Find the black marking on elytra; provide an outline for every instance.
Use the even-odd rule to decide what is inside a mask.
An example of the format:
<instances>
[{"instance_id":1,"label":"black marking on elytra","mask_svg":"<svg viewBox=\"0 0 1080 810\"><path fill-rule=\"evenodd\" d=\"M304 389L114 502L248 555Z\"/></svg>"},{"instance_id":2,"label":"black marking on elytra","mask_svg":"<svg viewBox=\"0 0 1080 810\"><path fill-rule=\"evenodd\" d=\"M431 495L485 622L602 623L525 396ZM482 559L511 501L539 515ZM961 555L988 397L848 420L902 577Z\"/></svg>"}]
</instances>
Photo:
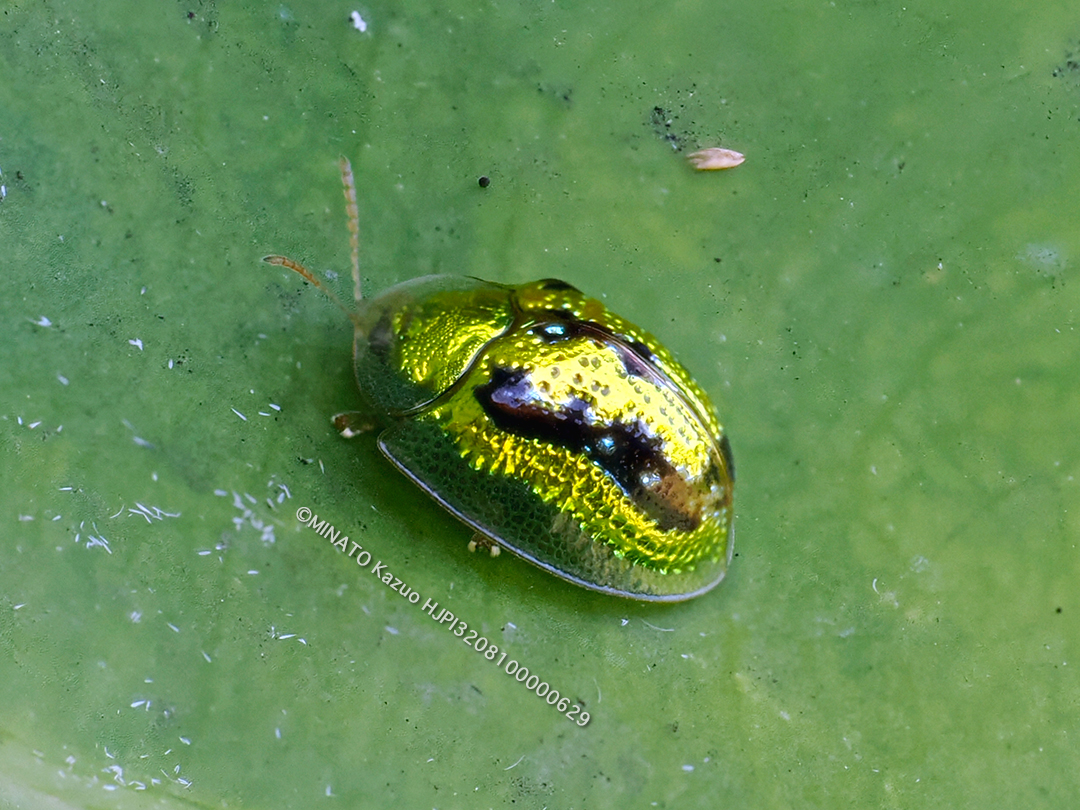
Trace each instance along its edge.
<instances>
[{"instance_id":1,"label":"black marking on elytra","mask_svg":"<svg viewBox=\"0 0 1080 810\"><path fill-rule=\"evenodd\" d=\"M548 345L564 342L579 338L592 339L598 346L611 348L619 357L627 374L634 377L646 377L654 367L655 356L645 344L614 332L602 325L592 321L579 320L570 313L560 310L548 310L537 315L545 320L532 327L531 332Z\"/></svg>"},{"instance_id":2,"label":"black marking on elytra","mask_svg":"<svg viewBox=\"0 0 1080 810\"><path fill-rule=\"evenodd\" d=\"M706 486L712 486L721 484L723 480L720 466L715 459L712 459L702 478Z\"/></svg>"},{"instance_id":3,"label":"black marking on elytra","mask_svg":"<svg viewBox=\"0 0 1080 810\"><path fill-rule=\"evenodd\" d=\"M634 344L625 345L620 343L614 344L626 372L629 376L638 377L646 377L652 368L647 359L652 356L650 352L643 357L634 347Z\"/></svg>"},{"instance_id":4,"label":"black marking on elytra","mask_svg":"<svg viewBox=\"0 0 1080 810\"><path fill-rule=\"evenodd\" d=\"M532 331L545 343L549 345L566 341L575 336L574 330L567 324L559 321L542 324L534 327Z\"/></svg>"},{"instance_id":5,"label":"black marking on elytra","mask_svg":"<svg viewBox=\"0 0 1080 810\"><path fill-rule=\"evenodd\" d=\"M599 343L601 339L595 333L600 327L595 324L577 319L571 313L561 310L546 310L538 314L539 322L530 329L548 345L563 342L582 337L591 337Z\"/></svg>"},{"instance_id":6,"label":"black marking on elytra","mask_svg":"<svg viewBox=\"0 0 1080 810\"><path fill-rule=\"evenodd\" d=\"M726 434L722 436L719 444L720 450L723 456L729 477L733 484L735 480L735 465L732 450L728 436Z\"/></svg>"},{"instance_id":7,"label":"black marking on elytra","mask_svg":"<svg viewBox=\"0 0 1080 810\"><path fill-rule=\"evenodd\" d=\"M588 420L589 404L577 397L553 410L536 397L528 372L498 367L492 370L490 381L474 388L474 395L485 412L500 429L522 437L535 439L585 455L608 474L631 500L663 530L693 531L701 522L700 509L688 503L686 482L663 453L660 440L639 420L629 424L618 422L607 425L595 425Z\"/></svg>"}]
</instances>

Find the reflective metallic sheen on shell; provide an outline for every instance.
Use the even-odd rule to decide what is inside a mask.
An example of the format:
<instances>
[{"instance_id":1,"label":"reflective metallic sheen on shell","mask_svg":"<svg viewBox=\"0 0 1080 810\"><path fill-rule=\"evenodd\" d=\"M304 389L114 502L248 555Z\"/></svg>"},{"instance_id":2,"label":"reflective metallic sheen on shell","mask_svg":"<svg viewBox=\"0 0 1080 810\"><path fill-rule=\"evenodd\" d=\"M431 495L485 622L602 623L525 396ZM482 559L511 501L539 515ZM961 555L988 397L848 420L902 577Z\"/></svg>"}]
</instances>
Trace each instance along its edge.
<instances>
[{"instance_id":1,"label":"reflective metallic sheen on shell","mask_svg":"<svg viewBox=\"0 0 1080 810\"><path fill-rule=\"evenodd\" d=\"M711 402L689 374L656 339L566 283L550 279L514 287L463 277L431 276L400 284L360 304L354 348L357 382L371 412L386 424L378 446L407 475L456 516L501 545L553 573L588 588L637 599L677 601L702 594L722 580L731 557L734 471L730 448Z\"/></svg>"}]
</instances>

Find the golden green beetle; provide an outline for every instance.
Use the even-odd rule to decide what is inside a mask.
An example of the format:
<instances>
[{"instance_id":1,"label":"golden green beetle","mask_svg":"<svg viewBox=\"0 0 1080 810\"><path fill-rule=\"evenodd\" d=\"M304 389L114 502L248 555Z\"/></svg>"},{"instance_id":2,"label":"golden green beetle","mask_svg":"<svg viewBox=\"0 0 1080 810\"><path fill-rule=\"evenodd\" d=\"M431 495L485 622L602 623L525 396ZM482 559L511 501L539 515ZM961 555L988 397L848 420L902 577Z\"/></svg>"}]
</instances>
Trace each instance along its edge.
<instances>
[{"instance_id":1,"label":"golden green beetle","mask_svg":"<svg viewBox=\"0 0 1080 810\"><path fill-rule=\"evenodd\" d=\"M378 447L400 470L449 511L486 538L554 574L586 588L640 600L679 601L703 594L722 580L732 555L734 466L728 439L706 394L658 340L563 281L547 280L513 286L448 275L427 276L401 283L370 299L360 299L356 198L350 165L343 157L341 167L348 206L357 307L350 312L304 266L278 255L264 260L294 270L332 297L355 324L354 367L364 406L360 412L337 415L334 423L347 436L379 424Z\"/></svg>"}]
</instances>

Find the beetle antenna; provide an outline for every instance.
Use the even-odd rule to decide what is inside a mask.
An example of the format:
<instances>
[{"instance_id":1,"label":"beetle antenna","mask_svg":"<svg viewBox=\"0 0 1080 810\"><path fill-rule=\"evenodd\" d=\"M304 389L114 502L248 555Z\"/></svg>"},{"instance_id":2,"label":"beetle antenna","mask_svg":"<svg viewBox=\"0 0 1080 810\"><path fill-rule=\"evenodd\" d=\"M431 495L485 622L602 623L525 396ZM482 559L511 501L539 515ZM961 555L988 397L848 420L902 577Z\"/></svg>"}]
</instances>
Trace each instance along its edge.
<instances>
[{"instance_id":1,"label":"beetle antenna","mask_svg":"<svg viewBox=\"0 0 1080 810\"><path fill-rule=\"evenodd\" d=\"M271 255L263 258L264 262L278 266L282 266L294 271L300 275L306 280L321 290L355 325L359 326L357 314L347 309L335 293L318 279L313 273L301 264L284 256Z\"/></svg>"},{"instance_id":2,"label":"beetle antenna","mask_svg":"<svg viewBox=\"0 0 1080 810\"><path fill-rule=\"evenodd\" d=\"M359 222L356 189L354 177L350 161L342 155L339 160L344 195L346 200L346 209L350 236L351 258L351 264L354 283L354 298L358 303L362 298L361 282L359 270Z\"/></svg>"}]
</instances>

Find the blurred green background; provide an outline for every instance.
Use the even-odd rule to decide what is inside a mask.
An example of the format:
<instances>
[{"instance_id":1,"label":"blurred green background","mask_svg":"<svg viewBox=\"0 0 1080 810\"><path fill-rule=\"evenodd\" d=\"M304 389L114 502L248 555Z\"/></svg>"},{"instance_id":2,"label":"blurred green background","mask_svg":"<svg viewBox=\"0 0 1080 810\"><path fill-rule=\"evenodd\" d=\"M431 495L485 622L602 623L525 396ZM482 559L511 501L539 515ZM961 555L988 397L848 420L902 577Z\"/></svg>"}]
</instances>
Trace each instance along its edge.
<instances>
[{"instance_id":1,"label":"blurred green background","mask_svg":"<svg viewBox=\"0 0 1080 810\"><path fill-rule=\"evenodd\" d=\"M1080 793L1080 445L1079 256L1080 16L1074 2L664 2L216 3L211 0L14 1L0 15L0 341L0 806L20 808L603 807L1064 807ZM391 469L368 438L340 440L327 417L355 405L348 321L296 275L258 262L272 252L347 274L348 240L336 158L351 157L358 181L364 282L370 292L427 272L467 273L504 282L561 276L663 338L719 404L738 462L736 559L725 584L682 606L644 606L579 590L514 558L467 554L469 532ZM369 549L411 588L449 608L593 715L581 729L295 521L297 507L307 506ZM684 152L718 143L747 153L743 167L710 175L689 170Z\"/></svg>"}]
</instances>

